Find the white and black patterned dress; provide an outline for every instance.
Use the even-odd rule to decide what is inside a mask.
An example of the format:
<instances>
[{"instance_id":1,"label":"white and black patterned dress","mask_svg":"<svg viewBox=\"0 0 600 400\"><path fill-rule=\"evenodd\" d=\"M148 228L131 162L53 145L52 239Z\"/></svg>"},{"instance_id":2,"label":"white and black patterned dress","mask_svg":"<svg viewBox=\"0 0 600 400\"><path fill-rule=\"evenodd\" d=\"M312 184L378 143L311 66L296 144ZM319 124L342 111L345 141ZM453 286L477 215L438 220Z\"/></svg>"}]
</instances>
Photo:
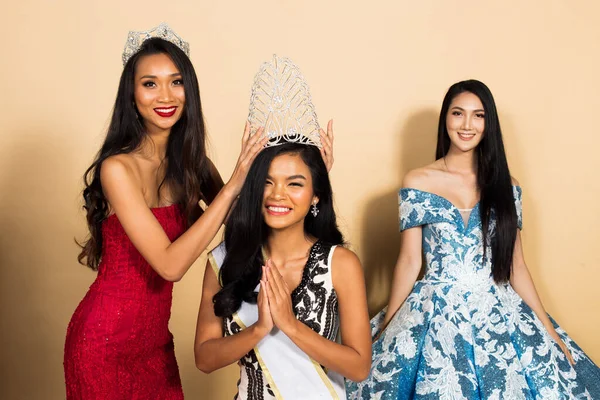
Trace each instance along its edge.
<instances>
[{"instance_id":1,"label":"white and black patterned dress","mask_svg":"<svg viewBox=\"0 0 600 400\"><path fill-rule=\"evenodd\" d=\"M339 330L338 304L337 296L332 284L331 267L331 260L335 247L318 240L311 248L307 262L303 271L302 280L298 286L292 293L292 301L293 309L297 319L325 338L335 341ZM254 350L252 350L239 361L240 369L240 379L238 383L238 392L235 397L236 400L266 400L275 399L275 395L268 384ZM223 318L225 336L234 335L242 330L239 324L231 317Z\"/></svg>"}]
</instances>

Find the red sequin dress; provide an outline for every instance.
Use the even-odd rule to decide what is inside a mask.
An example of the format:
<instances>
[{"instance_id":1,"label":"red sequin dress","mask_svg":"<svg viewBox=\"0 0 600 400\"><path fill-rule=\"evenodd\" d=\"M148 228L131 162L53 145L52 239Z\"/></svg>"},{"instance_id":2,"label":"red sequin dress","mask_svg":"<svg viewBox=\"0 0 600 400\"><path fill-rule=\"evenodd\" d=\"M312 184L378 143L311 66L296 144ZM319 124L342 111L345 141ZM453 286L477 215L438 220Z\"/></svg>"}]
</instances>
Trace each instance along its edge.
<instances>
[{"instance_id":1,"label":"red sequin dress","mask_svg":"<svg viewBox=\"0 0 600 400\"><path fill-rule=\"evenodd\" d=\"M168 328L172 299L173 283L165 280L156 273L132 244L115 215L111 215L102 224L103 252L97 278L76 310L68 326L65 346L64 363L67 399L71 400L158 399L164 400L183 399L182 387L174 351L173 337ZM185 222L179 206L174 205L151 210L172 242L185 230Z\"/></svg>"}]
</instances>

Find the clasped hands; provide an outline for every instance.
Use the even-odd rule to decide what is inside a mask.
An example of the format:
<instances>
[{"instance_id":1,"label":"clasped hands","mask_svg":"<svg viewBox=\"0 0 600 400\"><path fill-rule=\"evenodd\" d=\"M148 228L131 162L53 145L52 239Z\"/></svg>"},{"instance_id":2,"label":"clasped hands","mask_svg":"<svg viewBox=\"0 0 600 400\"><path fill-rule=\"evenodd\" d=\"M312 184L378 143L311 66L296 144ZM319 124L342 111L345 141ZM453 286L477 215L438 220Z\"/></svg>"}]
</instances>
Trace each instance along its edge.
<instances>
[{"instance_id":1,"label":"clasped hands","mask_svg":"<svg viewBox=\"0 0 600 400\"><path fill-rule=\"evenodd\" d=\"M293 311L291 296L291 291L280 273L271 260L267 260L266 265L262 267L262 276L260 282L260 288L257 301L259 317L255 327L264 335L268 334L274 326L278 328L285 333L289 337L293 336L297 328L298 321Z\"/></svg>"}]
</instances>

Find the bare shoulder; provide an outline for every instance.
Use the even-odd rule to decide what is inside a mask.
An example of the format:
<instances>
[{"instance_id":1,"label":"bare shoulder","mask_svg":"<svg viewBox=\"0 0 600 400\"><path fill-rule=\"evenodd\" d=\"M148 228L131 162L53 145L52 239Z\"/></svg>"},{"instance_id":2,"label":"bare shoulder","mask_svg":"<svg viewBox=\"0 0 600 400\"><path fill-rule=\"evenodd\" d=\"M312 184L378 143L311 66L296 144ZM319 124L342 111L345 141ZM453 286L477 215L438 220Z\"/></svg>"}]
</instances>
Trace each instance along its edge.
<instances>
[{"instance_id":1,"label":"bare shoulder","mask_svg":"<svg viewBox=\"0 0 600 400\"><path fill-rule=\"evenodd\" d=\"M520 183L519 182L515 177L511 176L511 181L513 186L520 186Z\"/></svg>"},{"instance_id":2,"label":"bare shoulder","mask_svg":"<svg viewBox=\"0 0 600 400\"><path fill-rule=\"evenodd\" d=\"M135 160L130 154L119 154L107 158L107 159L102 162L100 172L100 178L103 186L108 185L112 186L114 185L138 183L139 169Z\"/></svg>"},{"instance_id":3,"label":"bare shoulder","mask_svg":"<svg viewBox=\"0 0 600 400\"><path fill-rule=\"evenodd\" d=\"M425 168L420 168L409 171L404 177L402 183L402 187L405 188L421 189L424 185L427 180L428 174Z\"/></svg>"},{"instance_id":4,"label":"bare shoulder","mask_svg":"<svg viewBox=\"0 0 600 400\"><path fill-rule=\"evenodd\" d=\"M345 247L337 246L334 251L331 262L331 267L332 281L334 288L339 289L348 285L352 286L364 281L364 273L359 259L355 253Z\"/></svg>"},{"instance_id":5,"label":"bare shoulder","mask_svg":"<svg viewBox=\"0 0 600 400\"><path fill-rule=\"evenodd\" d=\"M360 261L356 254L352 251L342 246L337 246L334 251L332 258L332 264L337 265L342 265L346 266L352 264L356 266L360 267Z\"/></svg>"},{"instance_id":6,"label":"bare shoulder","mask_svg":"<svg viewBox=\"0 0 600 400\"><path fill-rule=\"evenodd\" d=\"M438 161L423 167L411 170L405 175L402 184L402 188L411 188L421 190L428 190L432 184L439 175L443 173L438 159Z\"/></svg>"}]
</instances>

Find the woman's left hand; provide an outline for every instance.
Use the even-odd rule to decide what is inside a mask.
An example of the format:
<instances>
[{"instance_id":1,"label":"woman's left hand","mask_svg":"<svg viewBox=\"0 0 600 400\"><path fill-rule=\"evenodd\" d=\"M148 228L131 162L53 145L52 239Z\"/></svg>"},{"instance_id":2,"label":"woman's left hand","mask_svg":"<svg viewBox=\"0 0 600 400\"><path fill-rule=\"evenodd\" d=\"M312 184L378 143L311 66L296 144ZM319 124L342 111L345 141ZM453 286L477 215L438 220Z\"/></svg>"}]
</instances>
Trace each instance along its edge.
<instances>
[{"instance_id":1,"label":"woman's left hand","mask_svg":"<svg viewBox=\"0 0 600 400\"><path fill-rule=\"evenodd\" d=\"M333 120L329 120L327 127L327 133L321 128L319 131L322 146L320 150L328 172L330 171L333 165L334 160L333 155L333 143L334 139L333 128Z\"/></svg>"},{"instance_id":2,"label":"woman's left hand","mask_svg":"<svg viewBox=\"0 0 600 400\"><path fill-rule=\"evenodd\" d=\"M269 259L266 264L267 277L266 282L269 305L273 321L276 326L290 337L290 332L294 330L297 322L297 320L293 312L291 297L291 291L282 276L273 264Z\"/></svg>"},{"instance_id":3,"label":"woman's left hand","mask_svg":"<svg viewBox=\"0 0 600 400\"><path fill-rule=\"evenodd\" d=\"M552 330L549 330L550 335L555 341L559 346L565 355L572 366L574 366L575 363L573 358L568 348L553 327Z\"/></svg>"}]
</instances>

